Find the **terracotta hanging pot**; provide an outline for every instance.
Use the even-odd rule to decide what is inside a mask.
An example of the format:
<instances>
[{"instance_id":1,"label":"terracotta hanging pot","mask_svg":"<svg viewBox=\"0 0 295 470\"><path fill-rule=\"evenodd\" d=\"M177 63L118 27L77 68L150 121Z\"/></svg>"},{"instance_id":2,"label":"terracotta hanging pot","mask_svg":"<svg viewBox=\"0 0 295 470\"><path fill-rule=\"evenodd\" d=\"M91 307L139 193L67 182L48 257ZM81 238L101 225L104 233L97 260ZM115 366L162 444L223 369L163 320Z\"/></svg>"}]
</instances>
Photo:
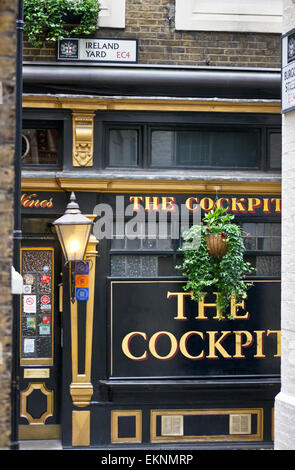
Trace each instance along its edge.
<instances>
[{"instance_id":1,"label":"terracotta hanging pot","mask_svg":"<svg viewBox=\"0 0 295 470\"><path fill-rule=\"evenodd\" d=\"M227 252L228 248L228 245L224 238L221 234L209 234L211 235L206 235L206 242L208 249L210 255L215 258L224 256Z\"/></svg>"}]
</instances>

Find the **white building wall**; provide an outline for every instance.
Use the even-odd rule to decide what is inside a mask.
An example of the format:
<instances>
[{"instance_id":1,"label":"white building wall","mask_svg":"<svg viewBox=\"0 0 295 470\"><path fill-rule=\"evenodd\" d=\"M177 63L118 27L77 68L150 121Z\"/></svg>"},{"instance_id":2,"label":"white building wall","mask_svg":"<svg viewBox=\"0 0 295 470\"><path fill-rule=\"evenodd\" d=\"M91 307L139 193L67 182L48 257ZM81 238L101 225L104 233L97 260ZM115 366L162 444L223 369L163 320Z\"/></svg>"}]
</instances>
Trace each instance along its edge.
<instances>
[{"instance_id":1,"label":"white building wall","mask_svg":"<svg viewBox=\"0 0 295 470\"><path fill-rule=\"evenodd\" d=\"M282 380L281 392L277 396L275 402L275 450L295 450L295 249L293 239L295 228L295 110L282 115L282 238L282 291L281 314L282 346L281 374ZM295 0L283 0L283 34L295 28Z\"/></svg>"}]
</instances>

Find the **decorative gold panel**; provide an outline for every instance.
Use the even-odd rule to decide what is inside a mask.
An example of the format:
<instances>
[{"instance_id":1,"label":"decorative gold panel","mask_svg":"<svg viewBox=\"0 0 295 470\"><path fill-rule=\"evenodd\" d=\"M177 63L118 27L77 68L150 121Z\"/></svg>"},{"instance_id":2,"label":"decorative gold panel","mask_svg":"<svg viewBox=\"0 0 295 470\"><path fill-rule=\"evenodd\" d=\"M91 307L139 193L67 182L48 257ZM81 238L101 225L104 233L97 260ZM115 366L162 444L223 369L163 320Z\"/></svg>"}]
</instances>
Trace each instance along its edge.
<instances>
[{"instance_id":1,"label":"decorative gold panel","mask_svg":"<svg viewBox=\"0 0 295 470\"><path fill-rule=\"evenodd\" d=\"M21 392L20 397L21 395L20 406L20 415L28 420L29 424L35 425L36 424L44 424L48 417L53 416L53 392L47 389L44 383L30 383L27 389ZM27 410L27 399L30 394L37 389L38 389L46 396L47 400L47 408L45 412L38 418L33 418Z\"/></svg>"},{"instance_id":2,"label":"decorative gold panel","mask_svg":"<svg viewBox=\"0 0 295 470\"><path fill-rule=\"evenodd\" d=\"M94 113L73 112L72 119L73 117L73 166L79 166L86 167L93 166L93 129Z\"/></svg>"},{"instance_id":3,"label":"decorative gold panel","mask_svg":"<svg viewBox=\"0 0 295 470\"><path fill-rule=\"evenodd\" d=\"M24 378L28 379L31 378L49 378L50 376L50 372L49 368L45 368L47 369L24 369Z\"/></svg>"},{"instance_id":4,"label":"decorative gold panel","mask_svg":"<svg viewBox=\"0 0 295 470\"><path fill-rule=\"evenodd\" d=\"M111 410L111 443L142 443L142 410ZM135 437L119 437L118 422L119 417L125 417L128 416L135 417L136 425Z\"/></svg>"},{"instance_id":5,"label":"decorative gold panel","mask_svg":"<svg viewBox=\"0 0 295 470\"><path fill-rule=\"evenodd\" d=\"M263 440L263 409L258 408L256 409L229 409L187 410L151 410L150 423L150 438L152 443L165 442L219 442L230 441L258 441ZM156 421L158 416L171 416L188 415L192 416L205 415L228 415L230 421L230 415L234 415L242 414L251 416L253 414L257 416L257 430L255 434L238 434L230 435L232 434L216 435L198 435L194 436L190 435L176 436L169 436L157 435Z\"/></svg>"},{"instance_id":6,"label":"decorative gold panel","mask_svg":"<svg viewBox=\"0 0 295 470\"><path fill-rule=\"evenodd\" d=\"M72 411L72 446L90 446L90 411Z\"/></svg>"}]
</instances>

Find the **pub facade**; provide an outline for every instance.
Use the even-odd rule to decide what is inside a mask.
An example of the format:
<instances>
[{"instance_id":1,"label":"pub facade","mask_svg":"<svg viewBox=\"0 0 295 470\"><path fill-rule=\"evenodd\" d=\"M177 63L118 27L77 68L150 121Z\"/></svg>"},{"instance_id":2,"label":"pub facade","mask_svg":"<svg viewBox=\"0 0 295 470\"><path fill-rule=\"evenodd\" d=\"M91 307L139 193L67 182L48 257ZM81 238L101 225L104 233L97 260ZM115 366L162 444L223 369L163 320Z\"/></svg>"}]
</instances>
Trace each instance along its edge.
<instances>
[{"instance_id":1,"label":"pub facade","mask_svg":"<svg viewBox=\"0 0 295 470\"><path fill-rule=\"evenodd\" d=\"M56 61L47 62L33 61L24 63L22 188L22 232L21 271L24 281L19 327L20 409L19 439L60 439L64 448L127 448L266 449L273 447L274 399L280 389L280 293L281 153L280 72L276 69L140 64L140 39L136 39L125 51L125 63L90 63L85 56L64 57L68 50L59 43ZM197 304L184 289L185 280L177 266L182 262L182 229L195 223L216 206L226 208L249 236L245 238L245 256L255 269L253 284L244 302L231 304L231 319L218 319L214 288ZM72 302L71 278L52 224L64 212L73 192L81 210L94 224L83 263L75 267L76 296ZM128 45L103 38L103 29L99 36L75 45L89 51L113 51ZM164 219L166 231L164 237L160 229ZM134 52L136 63L128 61ZM152 222L153 234L147 233Z\"/></svg>"}]
</instances>

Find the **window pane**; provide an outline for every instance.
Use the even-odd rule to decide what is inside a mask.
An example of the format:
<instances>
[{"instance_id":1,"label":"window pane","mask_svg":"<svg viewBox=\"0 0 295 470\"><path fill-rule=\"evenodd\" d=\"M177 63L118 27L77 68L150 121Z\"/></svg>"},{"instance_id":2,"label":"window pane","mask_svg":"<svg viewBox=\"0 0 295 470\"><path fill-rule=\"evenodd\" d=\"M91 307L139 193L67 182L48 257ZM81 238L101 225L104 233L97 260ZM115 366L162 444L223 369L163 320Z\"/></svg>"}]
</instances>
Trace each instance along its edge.
<instances>
[{"instance_id":1,"label":"window pane","mask_svg":"<svg viewBox=\"0 0 295 470\"><path fill-rule=\"evenodd\" d=\"M22 232L25 233L39 233L37 234L45 233L49 233L53 232L54 234L54 229L52 229L52 223L55 219L43 218L34 218L22 217Z\"/></svg>"},{"instance_id":2,"label":"window pane","mask_svg":"<svg viewBox=\"0 0 295 470\"><path fill-rule=\"evenodd\" d=\"M277 251L280 252L281 248L281 224L277 223L243 223L242 228L245 234L244 243L247 250Z\"/></svg>"},{"instance_id":3,"label":"window pane","mask_svg":"<svg viewBox=\"0 0 295 470\"><path fill-rule=\"evenodd\" d=\"M269 138L270 152L270 168L273 169L281 169L281 155L282 149L281 138L281 134L279 133L271 133Z\"/></svg>"},{"instance_id":4,"label":"window pane","mask_svg":"<svg viewBox=\"0 0 295 470\"><path fill-rule=\"evenodd\" d=\"M121 167L138 166L138 130L128 130L112 129L109 133L109 166L116 166Z\"/></svg>"},{"instance_id":5,"label":"window pane","mask_svg":"<svg viewBox=\"0 0 295 470\"><path fill-rule=\"evenodd\" d=\"M47 165L54 164L58 163L58 129L23 129L22 134L22 164L28 164L37 165L42 164Z\"/></svg>"},{"instance_id":6,"label":"window pane","mask_svg":"<svg viewBox=\"0 0 295 470\"><path fill-rule=\"evenodd\" d=\"M245 256L245 260L251 263L251 265L257 270L253 274L253 276L263 276L280 277L281 273L281 256Z\"/></svg>"},{"instance_id":7,"label":"window pane","mask_svg":"<svg viewBox=\"0 0 295 470\"><path fill-rule=\"evenodd\" d=\"M111 276L116 277L157 277L158 265L158 260L157 256L144 256L126 255L128 256L120 255L111 255Z\"/></svg>"},{"instance_id":8,"label":"window pane","mask_svg":"<svg viewBox=\"0 0 295 470\"><path fill-rule=\"evenodd\" d=\"M254 168L258 166L258 149L259 145L258 134L254 132L198 131L152 131L152 166L192 166L201 167L210 166L221 167Z\"/></svg>"}]
</instances>

